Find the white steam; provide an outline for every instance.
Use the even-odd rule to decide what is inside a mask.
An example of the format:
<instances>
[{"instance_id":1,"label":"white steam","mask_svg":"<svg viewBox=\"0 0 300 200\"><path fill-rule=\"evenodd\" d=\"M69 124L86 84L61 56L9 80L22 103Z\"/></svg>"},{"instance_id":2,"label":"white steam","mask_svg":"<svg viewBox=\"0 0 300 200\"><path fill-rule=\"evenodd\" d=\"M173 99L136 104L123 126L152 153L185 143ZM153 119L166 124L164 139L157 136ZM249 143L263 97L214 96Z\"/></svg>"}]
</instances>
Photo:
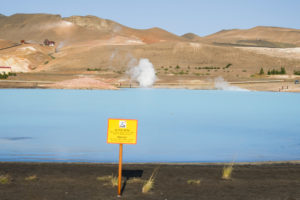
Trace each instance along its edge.
<instances>
[{"instance_id":1,"label":"white steam","mask_svg":"<svg viewBox=\"0 0 300 200\"><path fill-rule=\"evenodd\" d=\"M220 90L235 91L249 91L249 90L241 88L236 86L232 86L221 77L218 77L214 79L214 84L216 89Z\"/></svg>"},{"instance_id":2,"label":"white steam","mask_svg":"<svg viewBox=\"0 0 300 200\"><path fill-rule=\"evenodd\" d=\"M132 79L138 82L141 87L149 87L153 85L156 80L155 70L151 62L147 59L143 58L144 59L140 59L137 65L129 69L128 73Z\"/></svg>"},{"instance_id":3,"label":"white steam","mask_svg":"<svg viewBox=\"0 0 300 200\"><path fill-rule=\"evenodd\" d=\"M61 48L65 46L65 42L63 41L62 40L56 48L55 51L56 53L60 52Z\"/></svg>"},{"instance_id":4,"label":"white steam","mask_svg":"<svg viewBox=\"0 0 300 200\"><path fill-rule=\"evenodd\" d=\"M110 57L110 61L111 61L115 58L118 53L118 49L115 49L112 53Z\"/></svg>"}]
</instances>

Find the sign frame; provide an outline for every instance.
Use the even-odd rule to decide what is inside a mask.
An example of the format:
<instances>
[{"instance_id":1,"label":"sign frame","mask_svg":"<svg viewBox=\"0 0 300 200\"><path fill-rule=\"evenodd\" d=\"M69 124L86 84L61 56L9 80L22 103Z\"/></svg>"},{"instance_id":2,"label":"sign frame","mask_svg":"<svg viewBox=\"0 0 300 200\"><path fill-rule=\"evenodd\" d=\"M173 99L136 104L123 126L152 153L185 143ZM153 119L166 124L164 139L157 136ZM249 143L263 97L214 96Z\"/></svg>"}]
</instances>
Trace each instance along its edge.
<instances>
[{"instance_id":1,"label":"sign frame","mask_svg":"<svg viewBox=\"0 0 300 200\"><path fill-rule=\"evenodd\" d=\"M110 144L129 144L133 145L137 144L137 136L138 124L138 120L136 119L131 119L115 118L109 118L108 121L107 136L107 143ZM109 121L112 120L116 120L121 121L119 120L126 121L134 121L136 122L135 137L135 143L118 142L109 142L109 131L110 133L109 126Z\"/></svg>"}]
</instances>

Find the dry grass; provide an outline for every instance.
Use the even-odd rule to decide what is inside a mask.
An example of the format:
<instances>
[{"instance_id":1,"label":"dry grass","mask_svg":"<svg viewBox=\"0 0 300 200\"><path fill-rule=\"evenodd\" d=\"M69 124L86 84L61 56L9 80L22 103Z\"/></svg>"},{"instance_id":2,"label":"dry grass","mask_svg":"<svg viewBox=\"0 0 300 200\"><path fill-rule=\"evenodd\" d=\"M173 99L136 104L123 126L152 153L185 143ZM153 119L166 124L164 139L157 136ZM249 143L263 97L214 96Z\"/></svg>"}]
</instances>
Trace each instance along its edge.
<instances>
[{"instance_id":1,"label":"dry grass","mask_svg":"<svg viewBox=\"0 0 300 200\"><path fill-rule=\"evenodd\" d=\"M192 180L187 180L188 185L189 184L193 184L198 185L201 183L201 180L197 179L198 180L190 179Z\"/></svg>"},{"instance_id":2,"label":"dry grass","mask_svg":"<svg viewBox=\"0 0 300 200\"><path fill-rule=\"evenodd\" d=\"M146 194L147 193L152 189L154 185L155 177L157 174L159 167L155 168L152 174L149 179L145 182L142 189L142 193Z\"/></svg>"},{"instance_id":3,"label":"dry grass","mask_svg":"<svg viewBox=\"0 0 300 200\"><path fill-rule=\"evenodd\" d=\"M107 181L111 180L112 176L113 175L106 175L108 176L103 176L99 177L101 176L97 177L98 182L99 181Z\"/></svg>"},{"instance_id":4,"label":"dry grass","mask_svg":"<svg viewBox=\"0 0 300 200\"><path fill-rule=\"evenodd\" d=\"M118 186L118 177L114 176L113 175L111 179L110 182L111 180L111 185L114 187Z\"/></svg>"},{"instance_id":5,"label":"dry grass","mask_svg":"<svg viewBox=\"0 0 300 200\"><path fill-rule=\"evenodd\" d=\"M27 177L24 179L27 181L33 181L37 179L37 176L36 175L32 175Z\"/></svg>"},{"instance_id":6,"label":"dry grass","mask_svg":"<svg viewBox=\"0 0 300 200\"><path fill-rule=\"evenodd\" d=\"M228 180L231 179L231 175L233 170L233 163L228 166L226 166L223 168L222 179Z\"/></svg>"},{"instance_id":7,"label":"dry grass","mask_svg":"<svg viewBox=\"0 0 300 200\"><path fill-rule=\"evenodd\" d=\"M135 178L137 177L130 179L126 182L130 184L133 183L142 183L145 181L143 179L139 178Z\"/></svg>"},{"instance_id":8,"label":"dry grass","mask_svg":"<svg viewBox=\"0 0 300 200\"><path fill-rule=\"evenodd\" d=\"M10 175L6 174L7 175L0 175L0 184L9 184L11 182L12 178L11 179Z\"/></svg>"},{"instance_id":9,"label":"dry grass","mask_svg":"<svg viewBox=\"0 0 300 200\"><path fill-rule=\"evenodd\" d=\"M118 186L118 177L114 176L113 177L113 173L112 175L103 176L99 177L101 176L97 177L98 182L99 181L104 181L107 182L103 185L110 185L114 187Z\"/></svg>"}]
</instances>

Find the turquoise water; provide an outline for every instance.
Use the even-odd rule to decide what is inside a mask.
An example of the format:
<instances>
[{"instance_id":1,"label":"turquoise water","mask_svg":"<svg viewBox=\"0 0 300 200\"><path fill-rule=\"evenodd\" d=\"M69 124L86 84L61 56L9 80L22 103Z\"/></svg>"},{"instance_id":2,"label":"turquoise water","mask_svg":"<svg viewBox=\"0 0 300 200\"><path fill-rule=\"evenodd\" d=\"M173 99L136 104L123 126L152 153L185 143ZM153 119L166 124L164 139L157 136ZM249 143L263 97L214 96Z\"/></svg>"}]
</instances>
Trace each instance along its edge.
<instances>
[{"instance_id":1,"label":"turquoise water","mask_svg":"<svg viewBox=\"0 0 300 200\"><path fill-rule=\"evenodd\" d=\"M138 140L136 145L124 145L124 162L206 162L241 161L263 161L300 160L300 94L292 93L213 91L174 89L124 89L117 91L95 90L75 90L1 89L0 94L0 161L49 161L84 162L118 162L118 144L106 144L107 118L119 118L138 119Z\"/></svg>"}]
</instances>

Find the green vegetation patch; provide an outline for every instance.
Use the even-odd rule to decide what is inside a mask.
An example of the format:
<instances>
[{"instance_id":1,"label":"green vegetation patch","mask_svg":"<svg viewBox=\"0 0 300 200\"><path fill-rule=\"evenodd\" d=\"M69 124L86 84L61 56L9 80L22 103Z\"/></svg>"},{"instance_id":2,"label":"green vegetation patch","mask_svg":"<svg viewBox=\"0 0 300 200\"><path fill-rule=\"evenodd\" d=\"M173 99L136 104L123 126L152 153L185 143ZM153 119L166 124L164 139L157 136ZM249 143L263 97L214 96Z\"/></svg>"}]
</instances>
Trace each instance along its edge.
<instances>
[{"instance_id":1,"label":"green vegetation patch","mask_svg":"<svg viewBox=\"0 0 300 200\"><path fill-rule=\"evenodd\" d=\"M294 71L294 75L300 75L300 71Z\"/></svg>"},{"instance_id":2,"label":"green vegetation patch","mask_svg":"<svg viewBox=\"0 0 300 200\"><path fill-rule=\"evenodd\" d=\"M230 63L228 64L224 67L222 68L225 69L226 69L232 66L232 64Z\"/></svg>"},{"instance_id":3,"label":"green vegetation patch","mask_svg":"<svg viewBox=\"0 0 300 200\"><path fill-rule=\"evenodd\" d=\"M202 67L195 67L195 69L201 70L202 69L211 70L215 69L216 69L216 70L221 68L219 67L209 66L206 66Z\"/></svg>"},{"instance_id":4,"label":"green vegetation patch","mask_svg":"<svg viewBox=\"0 0 300 200\"><path fill-rule=\"evenodd\" d=\"M87 71L101 71L101 68L87 68Z\"/></svg>"},{"instance_id":5,"label":"green vegetation patch","mask_svg":"<svg viewBox=\"0 0 300 200\"><path fill-rule=\"evenodd\" d=\"M51 53L47 55L53 59L55 59L55 58Z\"/></svg>"},{"instance_id":6,"label":"green vegetation patch","mask_svg":"<svg viewBox=\"0 0 300 200\"><path fill-rule=\"evenodd\" d=\"M265 69L261 68L259 74L260 75L264 75L264 70Z\"/></svg>"},{"instance_id":7,"label":"green vegetation patch","mask_svg":"<svg viewBox=\"0 0 300 200\"><path fill-rule=\"evenodd\" d=\"M286 74L286 72L285 67L281 67L281 69L279 70L274 69L270 70L268 70L268 75L279 75Z\"/></svg>"},{"instance_id":8,"label":"green vegetation patch","mask_svg":"<svg viewBox=\"0 0 300 200\"><path fill-rule=\"evenodd\" d=\"M17 74L13 72L6 73L4 72L1 74L0 72L0 79L6 79L10 76L17 76Z\"/></svg>"}]
</instances>

